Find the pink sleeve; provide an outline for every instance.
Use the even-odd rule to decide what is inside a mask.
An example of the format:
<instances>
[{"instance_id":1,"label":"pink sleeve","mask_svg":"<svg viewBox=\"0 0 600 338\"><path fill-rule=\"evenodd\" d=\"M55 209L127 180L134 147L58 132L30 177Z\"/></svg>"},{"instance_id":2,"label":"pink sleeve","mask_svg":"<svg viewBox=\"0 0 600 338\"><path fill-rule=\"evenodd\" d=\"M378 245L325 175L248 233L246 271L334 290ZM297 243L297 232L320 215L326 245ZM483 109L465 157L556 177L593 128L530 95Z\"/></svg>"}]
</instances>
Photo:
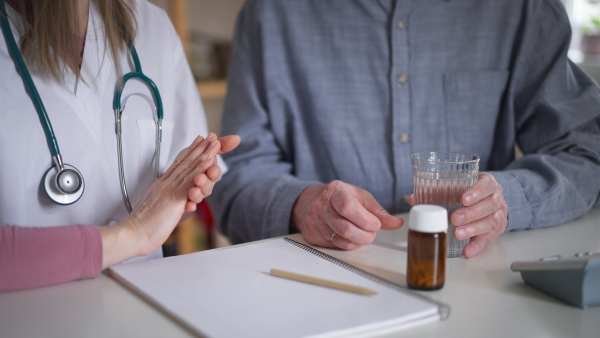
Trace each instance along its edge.
<instances>
[{"instance_id":1,"label":"pink sleeve","mask_svg":"<svg viewBox=\"0 0 600 338\"><path fill-rule=\"evenodd\" d=\"M74 280L92 278L98 276L102 269L102 244L100 234L96 227L91 225L81 225L37 228L6 225L0 225L0 292L34 288L56 284Z\"/></svg>"}]
</instances>

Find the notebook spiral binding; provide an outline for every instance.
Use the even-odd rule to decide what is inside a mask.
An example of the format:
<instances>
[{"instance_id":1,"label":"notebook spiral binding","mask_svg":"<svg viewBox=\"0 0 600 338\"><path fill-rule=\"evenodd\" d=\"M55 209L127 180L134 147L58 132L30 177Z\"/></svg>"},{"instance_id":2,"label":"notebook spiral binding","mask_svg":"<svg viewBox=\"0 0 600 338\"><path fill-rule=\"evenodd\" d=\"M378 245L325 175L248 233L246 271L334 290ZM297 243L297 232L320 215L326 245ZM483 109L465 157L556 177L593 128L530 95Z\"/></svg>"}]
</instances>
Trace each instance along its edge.
<instances>
[{"instance_id":1,"label":"notebook spiral binding","mask_svg":"<svg viewBox=\"0 0 600 338\"><path fill-rule=\"evenodd\" d=\"M361 276L379 284L401 292L409 294L414 297L429 303L435 304L438 308L438 312L440 316L441 320L446 320L450 314L450 307L446 304L433 300L427 297L412 291L401 285L393 283L373 274L347 263L311 247L286 237L282 238L288 242L317 256L355 273Z\"/></svg>"}]
</instances>

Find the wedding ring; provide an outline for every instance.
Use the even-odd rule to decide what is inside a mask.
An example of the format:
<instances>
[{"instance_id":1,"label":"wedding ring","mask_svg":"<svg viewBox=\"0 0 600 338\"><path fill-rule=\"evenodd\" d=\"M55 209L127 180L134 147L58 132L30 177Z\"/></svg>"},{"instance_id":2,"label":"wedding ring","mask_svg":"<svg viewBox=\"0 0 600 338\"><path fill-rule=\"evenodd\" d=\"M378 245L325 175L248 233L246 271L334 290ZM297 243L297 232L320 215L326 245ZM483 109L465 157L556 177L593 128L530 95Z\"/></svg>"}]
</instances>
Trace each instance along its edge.
<instances>
[{"instance_id":1,"label":"wedding ring","mask_svg":"<svg viewBox=\"0 0 600 338\"><path fill-rule=\"evenodd\" d=\"M332 242L334 238L334 237L338 234L334 231L330 237L330 242Z\"/></svg>"}]
</instances>

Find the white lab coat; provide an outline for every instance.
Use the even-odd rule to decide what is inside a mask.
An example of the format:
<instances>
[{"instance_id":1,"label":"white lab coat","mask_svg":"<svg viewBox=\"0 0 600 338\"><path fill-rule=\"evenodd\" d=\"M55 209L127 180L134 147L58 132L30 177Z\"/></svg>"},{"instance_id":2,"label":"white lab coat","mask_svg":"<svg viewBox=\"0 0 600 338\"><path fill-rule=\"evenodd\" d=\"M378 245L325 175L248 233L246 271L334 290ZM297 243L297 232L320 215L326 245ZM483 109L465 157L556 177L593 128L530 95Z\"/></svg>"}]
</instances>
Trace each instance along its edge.
<instances>
[{"instance_id":1,"label":"white lab coat","mask_svg":"<svg viewBox=\"0 0 600 338\"><path fill-rule=\"evenodd\" d=\"M64 162L78 168L85 180L85 190L80 200L69 206L56 205L45 196L40 183L45 171L52 165L51 156L38 115L10 56L4 37L0 37L0 223L31 227L82 224L105 225L120 221L128 216L121 193L119 181L114 116L111 104L117 79L113 64L104 45L102 22L95 9L91 6L82 66L82 76L85 82L76 82L73 76L63 85L42 79L30 70L51 122ZM143 71L159 88L164 106L163 139L160 168L162 172L171 164L178 153L190 144L197 135L207 136L207 122L200 98L180 41L166 13L162 10L144 0L136 0L138 33L135 43ZM135 96L129 99L122 119L124 164L128 189L132 205L137 203L154 180L153 159L155 148L155 126L151 110L144 100ZM151 93L144 84L134 79L127 83L122 98L131 93L144 93L150 97ZM124 53L121 58L124 73L132 71L129 53ZM18 42L22 29L11 19L13 32ZM19 15L7 6L9 18ZM151 257L163 256L160 248Z\"/></svg>"}]
</instances>

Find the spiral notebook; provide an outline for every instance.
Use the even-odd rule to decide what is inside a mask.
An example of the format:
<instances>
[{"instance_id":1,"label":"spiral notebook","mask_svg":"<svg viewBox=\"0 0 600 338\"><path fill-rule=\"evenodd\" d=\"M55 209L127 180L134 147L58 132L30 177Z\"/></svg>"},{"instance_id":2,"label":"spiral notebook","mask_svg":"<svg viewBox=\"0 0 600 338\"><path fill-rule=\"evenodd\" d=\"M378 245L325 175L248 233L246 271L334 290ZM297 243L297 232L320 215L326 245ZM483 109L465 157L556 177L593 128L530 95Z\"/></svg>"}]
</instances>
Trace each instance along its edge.
<instances>
[{"instance_id":1,"label":"spiral notebook","mask_svg":"<svg viewBox=\"0 0 600 338\"><path fill-rule=\"evenodd\" d=\"M237 246L148 261L118 265L109 269L110 274L198 335L210 337L320 337L368 336L386 333L421 324L446 318L449 313L449 307L337 259L309 246L285 237ZM376 291L375 295L367 296L280 278L269 275L271 267L320 278L366 287Z\"/></svg>"}]
</instances>

